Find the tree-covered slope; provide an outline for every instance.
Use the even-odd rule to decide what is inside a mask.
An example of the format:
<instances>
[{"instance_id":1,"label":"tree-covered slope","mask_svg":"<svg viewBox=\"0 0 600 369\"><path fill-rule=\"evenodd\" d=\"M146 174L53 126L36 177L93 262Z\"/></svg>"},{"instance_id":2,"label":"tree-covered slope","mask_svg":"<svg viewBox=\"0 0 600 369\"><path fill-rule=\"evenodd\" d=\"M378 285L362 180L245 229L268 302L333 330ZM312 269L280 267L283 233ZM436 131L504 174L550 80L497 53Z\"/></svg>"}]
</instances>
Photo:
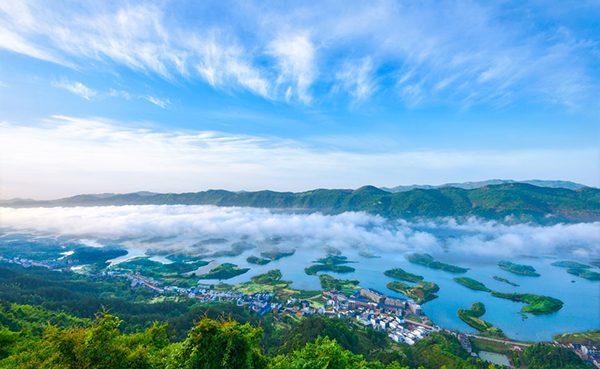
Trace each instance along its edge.
<instances>
[{"instance_id":1,"label":"tree-covered slope","mask_svg":"<svg viewBox=\"0 0 600 369\"><path fill-rule=\"evenodd\" d=\"M362 211L383 216L391 219L423 217L438 217L451 216L455 217L476 216L488 219L503 219L508 216L513 216L522 221L552 222L563 221L593 221L600 220L600 189L584 188L576 191L562 188L549 188L520 183L493 185L469 190L451 187L436 189L415 189L410 191L390 193L372 186L365 186L355 190L335 190L320 189L299 193L266 191L250 192L233 192L222 190L212 190L194 193L141 195L137 193L98 197L91 195L83 195L51 201L17 201L10 204L12 207L65 206L143 205L148 204L169 204L235 206L290 209L303 209L335 214L347 211Z\"/></svg>"}]
</instances>

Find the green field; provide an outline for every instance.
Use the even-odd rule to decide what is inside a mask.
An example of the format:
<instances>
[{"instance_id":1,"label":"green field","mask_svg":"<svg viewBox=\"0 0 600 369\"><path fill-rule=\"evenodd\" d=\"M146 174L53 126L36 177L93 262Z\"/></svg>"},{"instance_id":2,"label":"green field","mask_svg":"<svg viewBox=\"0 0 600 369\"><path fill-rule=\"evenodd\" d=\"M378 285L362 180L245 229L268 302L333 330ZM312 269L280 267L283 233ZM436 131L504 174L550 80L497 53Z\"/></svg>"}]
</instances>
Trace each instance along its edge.
<instances>
[{"instance_id":1,"label":"green field","mask_svg":"<svg viewBox=\"0 0 600 369\"><path fill-rule=\"evenodd\" d=\"M423 265L435 269L442 270L453 273L462 273L466 272L469 268L464 268L440 262L435 260L431 255L423 253L416 253L412 254L407 254L403 256L410 262Z\"/></svg>"},{"instance_id":2,"label":"green field","mask_svg":"<svg viewBox=\"0 0 600 369\"><path fill-rule=\"evenodd\" d=\"M510 285L515 287L519 287L521 285L512 282L504 278L497 276L493 276L494 279L499 281Z\"/></svg>"},{"instance_id":3,"label":"green field","mask_svg":"<svg viewBox=\"0 0 600 369\"><path fill-rule=\"evenodd\" d=\"M245 273L251 269L247 268L238 268L237 265L229 263L224 263L210 270L208 273L198 276L199 279L218 279L220 280L225 279L229 279L234 277Z\"/></svg>"},{"instance_id":4,"label":"green field","mask_svg":"<svg viewBox=\"0 0 600 369\"><path fill-rule=\"evenodd\" d=\"M505 338L502 330L496 327L492 324L479 318L486 313L486 310L484 304L480 302L475 302L469 310L465 309L459 309L457 313L460 319L472 327L480 331L482 335L499 338Z\"/></svg>"},{"instance_id":5,"label":"green field","mask_svg":"<svg viewBox=\"0 0 600 369\"><path fill-rule=\"evenodd\" d=\"M536 315L544 315L553 313L562 309L564 303L560 300L547 296L542 296L529 293L504 293L492 291L491 295L495 297L507 299L518 302L528 303L528 305L522 308L520 312L529 313Z\"/></svg>"},{"instance_id":6,"label":"green field","mask_svg":"<svg viewBox=\"0 0 600 369\"><path fill-rule=\"evenodd\" d=\"M554 335L553 340L564 343L577 343L584 344L592 341L595 342L600 342L600 329L595 329L590 331L577 333L570 333L560 334Z\"/></svg>"},{"instance_id":7,"label":"green field","mask_svg":"<svg viewBox=\"0 0 600 369\"><path fill-rule=\"evenodd\" d=\"M455 281L469 288L474 290L487 292L491 292L492 291L483 284L482 283L467 277L457 277L452 279L456 280Z\"/></svg>"},{"instance_id":8,"label":"green field","mask_svg":"<svg viewBox=\"0 0 600 369\"><path fill-rule=\"evenodd\" d=\"M503 260L497 263L500 268L516 274L529 276L533 276L537 277L540 276L533 267L528 265L516 264L509 261Z\"/></svg>"}]
</instances>

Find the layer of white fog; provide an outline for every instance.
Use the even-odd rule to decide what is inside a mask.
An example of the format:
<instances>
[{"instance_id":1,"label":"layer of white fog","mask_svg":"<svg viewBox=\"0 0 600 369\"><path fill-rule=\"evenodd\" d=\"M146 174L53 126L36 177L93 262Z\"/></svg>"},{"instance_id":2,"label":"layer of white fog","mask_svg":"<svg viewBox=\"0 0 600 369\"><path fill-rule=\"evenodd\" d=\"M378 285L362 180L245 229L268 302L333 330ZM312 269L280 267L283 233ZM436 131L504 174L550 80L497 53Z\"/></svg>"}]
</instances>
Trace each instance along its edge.
<instances>
[{"instance_id":1,"label":"layer of white fog","mask_svg":"<svg viewBox=\"0 0 600 369\"><path fill-rule=\"evenodd\" d=\"M547 256L566 255L581 259L600 258L600 222L543 226L528 224L509 225L472 218L462 222L447 218L435 221L390 221L378 216L351 212L335 215L291 213L252 208L201 206L126 206L16 209L0 208L0 224L4 232L34 233L40 235L67 236L89 246L100 246L109 243L126 243L128 247L138 247L156 251L197 254L199 245L206 251L217 251L230 248L231 243L242 240L257 245L259 250L271 249L276 245L281 248L345 249L350 248L375 254L389 252L423 251L431 253L449 252L456 256L494 258L516 255Z\"/></svg>"}]
</instances>

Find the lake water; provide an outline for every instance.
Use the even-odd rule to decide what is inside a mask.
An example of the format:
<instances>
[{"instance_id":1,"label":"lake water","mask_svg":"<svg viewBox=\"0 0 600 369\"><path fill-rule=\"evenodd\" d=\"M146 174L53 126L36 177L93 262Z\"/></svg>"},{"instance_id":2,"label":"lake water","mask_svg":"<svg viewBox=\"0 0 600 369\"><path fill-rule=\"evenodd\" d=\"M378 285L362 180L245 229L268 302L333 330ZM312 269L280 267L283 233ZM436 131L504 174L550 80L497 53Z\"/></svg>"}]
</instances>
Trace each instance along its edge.
<instances>
[{"instance_id":1,"label":"lake water","mask_svg":"<svg viewBox=\"0 0 600 369\"><path fill-rule=\"evenodd\" d=\"M552 340L553 334L584 331L600 328L600 281L592 281L566 273L566 269L549 265L556 260L571 260L585 263L600 256L600 224L561 225L554 227L541 227L526 225L505 226L494 223L471 222L464 224L425 222L421 223L389 222L363 214L342 214L337 216L281 214L259 209L166 206L51 209L14 209L14 226L27 217L28 237L40 243L57 242L68 252L84 245L96 247L111 246L128 249L130 253L112 261L116 263L145 254L148 248L156 261L169 262L163 257L173 252L200 250L196 243L212 238L226 238L227 242L210 247L211 252L229 249L232 243L242 240L256 244L259 248L248 250L237 256L204 259L211 262L195 272L201 274L226 261L251 271L223 282L233 284L250 281L250 277L280 268L284 279L292 282L293 289L320 290L318 276L309 276L303 270L317 259L327 255L327 246L336 247L355 263L349 264L357 271L345 274L329 273L339 279L358 279L362 288L372 288L392 296L404 297L387 289L386 284L394 279L382 273L390 268L402 268L440 286L439 297L423 305L424 312L437 324L447 329L478 333L458 318L457 309L468 309L475 302L484 302L487 312L482 318L501 328L508 337L526 341ZM451 279L457 276L471 277L495 291L531 293L558 298L564 302L563 308L555 314L538 316L519 313L525 304L492 297L489 293L470 290ZM470 268L467 273L455 274L410 263L404 257L405 252L425 250L439 261ZM278 244L282 250L297 248L296 254L261 266L247 263L246 258L271 249ZM497 262L502 259L534 266L541 277L531 277L513 274L498 267ZM83 234L60 235L64 223L51 223L65 214L69 215L66 230L88 229L106 237ZM0 231L0 241L6 246L19 237L10 229ZM380 258L366 258L359 255L359 250L371 250ZM494 280L493 275L505 278L521 286L516 287ZM546 256L536 258L509 256L522 253ZM220 282L212 280L202 280L208 284Z\"/></svg>"},{"instance_id":2,"label":"lake water","mask_svg":"<svg viewBox=\"0 0 600 369\"><path fill-rule=\"evenodd\" d=\"M466 273L456 274L433 269L406 261L402 253L392 253L380 254L381 258L364 258L352 251L343 253L350 260L358 262L349 265L355 268L356 272L340 274L327 273L339 279L358 279L362 288L372 288L391 296L406 298L401 294L387 289L386 284L394 279L383 274L385 270L398 267L414 274L424 276L425 280L439 284L438 298L423 305L424 312L437 324L444 328L471 333L478 332L457 318L457 309L468 308L475 302L481 302L485 304L487 312L482 318L500 328L510 338L526 341L551 341L554 334L584 331L600 328L600 281L592 281L565 273L566 269L550 265L556 258L510 258L515 263L533 265L541 277L532 277L517 275L501 269L493 261L477 260L462 260L450 257L446 254L432 255L439 261L470 268ZM222 257L197 270L198 274L204 273L224 262L234 263L240 267L251 268L249 272L222 282L235 284L249 281L252 276L264 273L272 269L280 269L284 280L293 281L292 287L297 289L314 290L320 289L319 277L307 275L303 270L313 261L326 255L323 251L309 250L300 250L290 257L283 258L261 266L247 263L245 259L251 255L258 255L255 249L235 257ZM493 297L489 293L471 290L451 279L458 276L470 277L485 284L490 289L501 292L512 292L531 293L558 298L564 302L563 308L556 313L538 316L520 313L525 304ZM520 285L516 287L494 280L492 276L498 276ZM201 283L216 284L219 280L202 280ZM598 268L592 269L599 272Z\"/></svg>"},{"instance_id":3,"label":"lake water","mask_svg":"<svg viewBox=\"0 0 600 369\"><path fill-rule=\"evenodd\" d=\"M498 365L502 366L511 367L507 356L501 354L490 352L484 351L480 351L479 354L480 358L484 360L485 361Z\"/></svg>"}]
</instances>

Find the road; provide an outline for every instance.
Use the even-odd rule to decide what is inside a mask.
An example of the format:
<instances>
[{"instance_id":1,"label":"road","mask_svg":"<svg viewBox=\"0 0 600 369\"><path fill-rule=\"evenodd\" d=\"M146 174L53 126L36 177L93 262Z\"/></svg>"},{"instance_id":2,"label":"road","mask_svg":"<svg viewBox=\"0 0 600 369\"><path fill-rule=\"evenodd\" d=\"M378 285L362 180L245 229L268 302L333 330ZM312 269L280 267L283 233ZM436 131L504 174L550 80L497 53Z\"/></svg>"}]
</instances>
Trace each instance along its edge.
<instances>
[{"instance_id":1,"label":"road","mask_svg":"<svg viewBox=\"0 0 600 369\"><path fill-rule=\"evenodd\" d=\"M533 343L518 342L516 341L504 340L498 339L482 336L471 334L464 333L466 336L475 338L483 340L490 341L512 346L527 347L533 345ZM446 331L450 333L452 332L450 331Z\"/></svg>"}]
</instances>

